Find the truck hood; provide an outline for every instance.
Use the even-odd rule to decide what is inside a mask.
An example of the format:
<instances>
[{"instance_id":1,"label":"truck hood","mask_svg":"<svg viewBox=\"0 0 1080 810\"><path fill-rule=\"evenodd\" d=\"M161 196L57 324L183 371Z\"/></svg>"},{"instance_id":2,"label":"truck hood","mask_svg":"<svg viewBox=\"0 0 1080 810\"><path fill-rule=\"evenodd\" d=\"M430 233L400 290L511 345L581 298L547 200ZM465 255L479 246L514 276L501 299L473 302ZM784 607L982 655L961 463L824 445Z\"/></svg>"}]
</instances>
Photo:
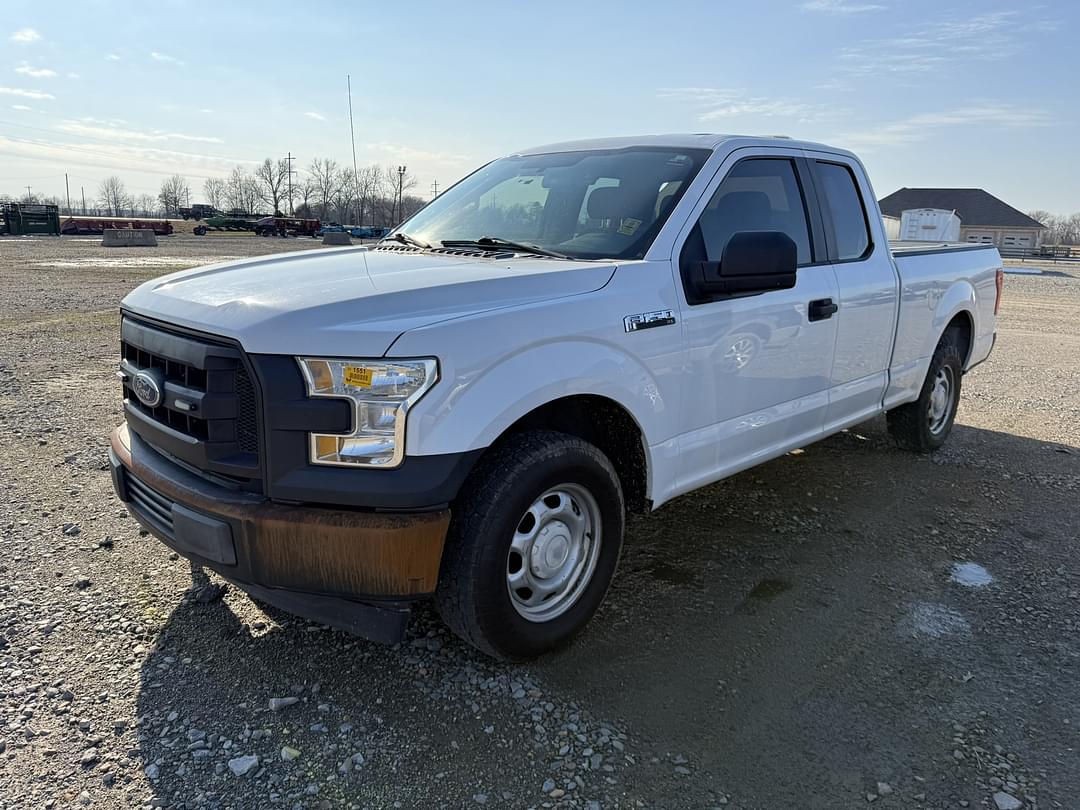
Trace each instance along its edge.
<instances>
[{"instance_id":1,"label":"truck hood","mask_svg":"<svg viewBox=\"0 0 1080 810\"><path fill-rule=\"evenodd\" d=\"M135 289L122 301L125 310L164 322L238 340L251 353L339 356L383 356L399 335L411 329L488 310L592 292L604 286L615 272L615 265L528 257L501 259L354 247L289 253L212 265L174 273L148 282Z\"/></svg>"}]
</instances>

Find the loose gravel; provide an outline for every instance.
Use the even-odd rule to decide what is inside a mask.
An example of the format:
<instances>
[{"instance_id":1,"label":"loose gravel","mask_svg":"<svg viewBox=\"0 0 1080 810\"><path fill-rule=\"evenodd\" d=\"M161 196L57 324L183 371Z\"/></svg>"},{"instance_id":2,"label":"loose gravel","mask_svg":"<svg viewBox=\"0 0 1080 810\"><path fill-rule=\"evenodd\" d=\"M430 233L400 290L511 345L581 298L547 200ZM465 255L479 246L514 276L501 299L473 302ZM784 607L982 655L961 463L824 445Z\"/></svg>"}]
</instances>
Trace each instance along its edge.
<instances>
[{"instance_id":1,"label":"loose gravel","mask_svg":"<svg viewBox=\"0 0 1080 810\"><path fill-rule=\"evenodd\" d=\"M315 240L172 236L155 248L103 249L92 239L6 239L0 248L0 808L604 808L1075 807L1079 796L1080 536L1080 273L1007 276L998 345L990 361L966 377L958 427L946 448L929 458L895 450L878 419L669 504L651 516L631 518L620 573L602 612L572 648L527 666L498 665L459 642L422 606L404 643L385 648L259 605L146 536L111 493L106 454L108 430L121 419L115 372L119 297L146 277L227 257L317 247Z\"/></svg>"}]
</instances>

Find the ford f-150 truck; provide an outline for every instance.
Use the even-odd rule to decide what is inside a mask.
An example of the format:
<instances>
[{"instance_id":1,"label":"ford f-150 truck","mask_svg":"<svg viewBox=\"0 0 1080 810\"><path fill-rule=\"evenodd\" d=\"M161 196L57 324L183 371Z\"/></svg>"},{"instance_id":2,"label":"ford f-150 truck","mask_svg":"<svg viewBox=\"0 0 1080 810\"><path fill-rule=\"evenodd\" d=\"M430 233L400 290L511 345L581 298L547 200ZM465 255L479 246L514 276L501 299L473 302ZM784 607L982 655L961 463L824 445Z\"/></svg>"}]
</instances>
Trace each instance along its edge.
<instances>
[{"instance_id":1,"label":"ford f-150 truck","mask_svg":"<svg viewBox=\"0 0 1080 810\"><path fill-rule=\"evenodd\" d=\"M574 142L528 150L489 163L448 190L378 243L242 260L170 274L137 287L122 303L120 372L125 422L111 438L115 490L140 522L167 545L268 604L388 643L403 638L412 602L431 597L451 630L490 655L520 661L565 643L588 622L605 596L619 560L626 510L649 511L680 495L884 413L898 444L929 453L946 441L956 414L963 375L991 352L1002 283L1001 258L991 245L924 245L890 248L865 169L851 152L782 138L678 135Z\"/></svg>"}]
</instances>

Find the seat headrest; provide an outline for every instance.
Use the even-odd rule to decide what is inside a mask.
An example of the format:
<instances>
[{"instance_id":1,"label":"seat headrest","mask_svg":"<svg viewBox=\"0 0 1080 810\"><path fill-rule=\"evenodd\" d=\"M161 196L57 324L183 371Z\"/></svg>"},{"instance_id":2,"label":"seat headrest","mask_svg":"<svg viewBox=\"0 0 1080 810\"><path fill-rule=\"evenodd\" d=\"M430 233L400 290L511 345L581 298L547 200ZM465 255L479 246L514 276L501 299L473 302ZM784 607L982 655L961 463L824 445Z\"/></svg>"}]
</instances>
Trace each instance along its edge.
<instances>
[{"instance_id":1,"label":"seat headrest","mask_svg":"<svg viewBox=\"0 0 1080 810\"><path fill-rule=\"evenodd\" d=\"M599 219L603 220L621 217L625 213L622 208L622 188L613 186L595 188L589 196L587 204L587 211L589 219Z\"/></svg>"},{"instance_id":2,"label":"seat headrest","mask_svg":"<svg viewBox=\"0 0 1080 810\"><path fill-rule=\"evenodd\" d=\"M759 191L741 191L729 193L722 197L718 203L716 210L719 214L738 217L740 222L746 222L756 220L767 221L772 212L772 206L767 194Z\"/></svg>"}]
</instances>

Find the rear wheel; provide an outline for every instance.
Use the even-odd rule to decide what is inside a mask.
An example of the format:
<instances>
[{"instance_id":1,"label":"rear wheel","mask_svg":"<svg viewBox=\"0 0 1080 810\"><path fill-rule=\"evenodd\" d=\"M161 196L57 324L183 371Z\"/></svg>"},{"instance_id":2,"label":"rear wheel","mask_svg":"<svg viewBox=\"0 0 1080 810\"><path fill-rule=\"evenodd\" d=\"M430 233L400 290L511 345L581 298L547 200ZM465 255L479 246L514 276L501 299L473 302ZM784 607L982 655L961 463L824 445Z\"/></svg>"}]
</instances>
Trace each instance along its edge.
<instances>
[{"instance_id":1,"label":"rear wheel","mask_svg":"<svg viewBox=\"0 0 1080 810\"><path fill-rule=\"evenodd\" d=\"M900 447L918 452L930 452L942 446L950 434L957 411L961 392L962 360L953 333L947 332L939 343L931 360L929 369L918 399L889 411L887 415L887 425L890 433Z\"/></svg>"},{"instance_id":2,"label":"rear wheel","mask_svg":"<svg viewBox=\"0 0 1080 810\"><path fill-rule=\"evenodd\" d=\"M437 610L451 630L480 650L500 659L529 660L566 643L586 625L602 602L615 572L621 548L625 508L618 478L608 458L593 445L570 435L549 431L536 431L515 435L485 455L468 480L454 506L435 599Z\"/></svg>"}]
</instances>

